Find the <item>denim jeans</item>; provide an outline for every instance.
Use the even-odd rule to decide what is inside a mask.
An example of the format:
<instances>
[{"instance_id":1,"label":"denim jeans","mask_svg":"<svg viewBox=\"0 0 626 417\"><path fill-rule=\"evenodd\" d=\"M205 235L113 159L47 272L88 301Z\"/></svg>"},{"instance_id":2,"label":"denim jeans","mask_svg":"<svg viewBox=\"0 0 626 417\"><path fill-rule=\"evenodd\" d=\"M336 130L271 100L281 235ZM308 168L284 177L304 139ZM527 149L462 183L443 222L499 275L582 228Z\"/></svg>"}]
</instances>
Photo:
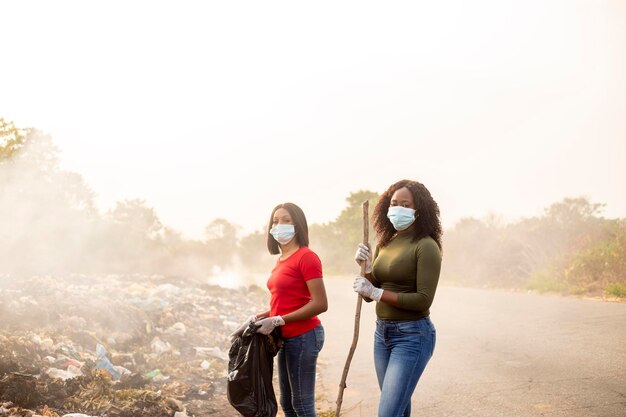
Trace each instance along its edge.
<instances>
[{"instance_id":1,"label":"denim jeans","mask_svg":"<svg viewBox=\"0 0 626 417\"><path fill-rule=\"evenodd\" d=\"M411 397L416 387L417 383L434 351L436 336L435 328L429 318L427 317L414 321L399 321L377 320L374 347L374 358L377 377L381 393L378 413L378 417L409 417L411 410Z\"/></svg>"},{"instance_id":2,"label":"denim jeans","mask_svg":"<svg viewBox=\"0 0 626 417\"><path fill-rule=\"evenodd\" d=\"M285 339L283 346L278 353L278 375L280 391L280 401L285 417L316 417L315 404L316 361L324 343L324 330L321 324L313 329L301 335Z\"/></svg>"}]
</instances>

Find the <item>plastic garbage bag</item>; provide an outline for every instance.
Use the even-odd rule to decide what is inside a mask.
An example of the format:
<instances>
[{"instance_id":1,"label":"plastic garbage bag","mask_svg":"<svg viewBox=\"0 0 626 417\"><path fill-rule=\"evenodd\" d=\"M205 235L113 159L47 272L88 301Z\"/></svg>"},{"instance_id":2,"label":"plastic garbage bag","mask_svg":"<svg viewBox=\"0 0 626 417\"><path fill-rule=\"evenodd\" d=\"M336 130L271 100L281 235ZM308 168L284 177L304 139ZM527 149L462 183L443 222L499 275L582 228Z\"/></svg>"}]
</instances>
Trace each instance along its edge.
<instances>
[{"instance_id":1,"label":"plastic garbage bag","mask_svg":"<svg viewBox=\"0 0 626 417\"><path fill-rule=\"evenodd\" d=\"M278 409L272 383L273 365L273 360L281 346L280 328L276 328L270 335L263 335L254 331L254 324L251 323L250 327L234 340L229 351L227 394L230 403L243 417L275 417Z\"/></svg>"}]
</instances>

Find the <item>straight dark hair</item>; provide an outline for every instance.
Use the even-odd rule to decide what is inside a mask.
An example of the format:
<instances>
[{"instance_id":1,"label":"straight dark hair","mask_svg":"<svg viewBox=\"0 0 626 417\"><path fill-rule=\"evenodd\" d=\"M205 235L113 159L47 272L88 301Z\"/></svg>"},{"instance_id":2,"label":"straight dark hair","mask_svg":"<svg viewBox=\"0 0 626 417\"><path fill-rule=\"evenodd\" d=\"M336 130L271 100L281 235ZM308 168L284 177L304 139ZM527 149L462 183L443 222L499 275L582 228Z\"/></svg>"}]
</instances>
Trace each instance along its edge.
<instances>
[{"instance_id":1,"label":"straight dark hair","mask_svg":"<svg viewBox=\"0 0 626 417\"><path fill-rule=\"evenodd\" d=\"M279 209L282 208L288 211L295 227L295 238L300 247L304 246L308 247L309 243L307 220L303 211L300 207L295 204L287 202L278 205L272 210L269 221L267 231L267 246L270 254L280 254L280 248L278 243L269 232L273 225L273 220L275 212Z\"/></svg>"}]
</instances>

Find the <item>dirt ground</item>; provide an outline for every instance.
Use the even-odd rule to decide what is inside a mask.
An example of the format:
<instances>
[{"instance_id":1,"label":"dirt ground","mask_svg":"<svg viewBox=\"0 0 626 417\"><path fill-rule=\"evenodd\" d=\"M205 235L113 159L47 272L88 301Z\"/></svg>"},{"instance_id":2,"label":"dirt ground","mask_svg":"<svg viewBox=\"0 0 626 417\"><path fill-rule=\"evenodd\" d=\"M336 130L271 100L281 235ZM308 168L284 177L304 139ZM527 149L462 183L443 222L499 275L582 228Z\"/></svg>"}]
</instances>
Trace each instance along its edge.
<instances>
[{"instance_id":1,"label":"dirt ground","mask_svg":"<svg viewBox=\"0 0 626 417\"><path fill-rule=\"evenodd\" d=\"M510 417L558 416L579 417L624 417L626 408L626 304L568 297L487 290L455 288L440 286L430 315L437 329L437 339L435 353L422 378L412 399L413 415L443 416ZM335 410L339 383L353 335L356 296L352 291L350 278L326 278L326 284L329 300L329 311L321 316L326 333L326 341L320 359L317 393L319 410ZM376 417L379 392L372 361L373 337L375 318L374 305L363 303L359 341L349 372L342 407L342 416Z\"/></svg>"},{"instance_id":2,"label":"dirt ground","mask_svg":"<svg viewBox=\"0 0 626 417\"><path fill-rule=\"evenodd\" d=\"M264 308L269 295L264 287L234 289L165 280L161 277L78 277L33 278L15 285L6 282L0 287L2 328L0 332L0 416L29 416L24 410L11 411L5 400L48 417L55 417L71 411L111 417L171 416L184 407L188 417L214 416L229 417L238 415L226 400L226 354L229 346L228 335L245 317ZM440 286L430 315L438 331L435 352L412 399L413 414L437 417L540 417L609 417L626 415L626 303L510 292ZM325 277L330 309L321 316L327 337L319 361L316 394L319 417L334 416L339 383L353 336L356 295L352 290L352 277ZM376 417L379 393L372 361L373 336L375 320L374 304L363 303L359 342L349 371L341 415L348 417ZM107 346L107 356L118 369L131 372L114 385L97 355L97 343ZM83 370L81 376L64 380L58 377Z\"/></svg>"}]
</instances>

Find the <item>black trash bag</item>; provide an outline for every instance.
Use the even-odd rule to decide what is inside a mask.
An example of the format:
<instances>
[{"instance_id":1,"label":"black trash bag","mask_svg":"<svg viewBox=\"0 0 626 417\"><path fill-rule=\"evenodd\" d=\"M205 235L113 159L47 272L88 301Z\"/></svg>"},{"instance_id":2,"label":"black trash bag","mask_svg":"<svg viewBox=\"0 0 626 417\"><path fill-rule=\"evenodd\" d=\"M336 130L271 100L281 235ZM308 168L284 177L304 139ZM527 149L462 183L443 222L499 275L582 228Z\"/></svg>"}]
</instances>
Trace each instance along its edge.
<instances>
[{"instance_id":1,"label":"black trash bag","mask_svg":"<svg viewBox=\"0 0 626 417\"><path fill-rule=\"evenodd\" d=\"M250 327L245 330L242 335L236 338L229 351L227 394L230 403L243 417L275 417L278 410L277 402L272 383L273 367L273 360L282 344L279 326L269 335L265 335L255 332L255 325L251 323Z\"/></svg>"}]
</instances>

